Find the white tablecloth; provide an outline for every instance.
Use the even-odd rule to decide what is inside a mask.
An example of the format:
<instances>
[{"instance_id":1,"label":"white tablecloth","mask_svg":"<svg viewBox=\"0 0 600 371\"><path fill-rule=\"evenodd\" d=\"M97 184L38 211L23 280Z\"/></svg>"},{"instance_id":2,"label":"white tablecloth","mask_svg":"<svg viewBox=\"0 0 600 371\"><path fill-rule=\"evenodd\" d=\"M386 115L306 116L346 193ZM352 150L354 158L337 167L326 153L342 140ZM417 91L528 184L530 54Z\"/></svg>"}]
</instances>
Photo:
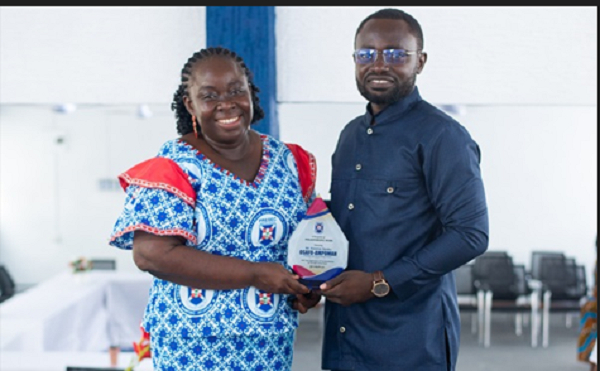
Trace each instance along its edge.
<instances>
[{"instance_id":1,"label":"white tablecloth","mask_svg":"<svg viewBox=\"0 0 600 371\"><path fill-rule=\"evenodd\" d=\"M148 293L153 277L145 273L124 273L113 271L89 271L75 274L68 272L59 275L7 300L0 305L0 352L11 351L44 352L48 351L63 352L105 352L111 344L130 349L133 342L138 341L141 335L139 327L148 298Z\"/></svg>"}]
</instances>

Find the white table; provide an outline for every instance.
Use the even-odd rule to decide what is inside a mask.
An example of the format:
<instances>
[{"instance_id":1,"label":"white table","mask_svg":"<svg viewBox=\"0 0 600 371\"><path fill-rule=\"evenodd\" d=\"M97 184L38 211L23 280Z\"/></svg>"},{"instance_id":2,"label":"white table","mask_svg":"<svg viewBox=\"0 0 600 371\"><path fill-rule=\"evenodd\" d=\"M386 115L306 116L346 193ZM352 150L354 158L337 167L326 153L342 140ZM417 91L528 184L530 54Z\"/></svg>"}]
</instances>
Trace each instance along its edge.
<instances>
[{"instance_id":1,"label":"white table","mask_svg":"<svg viewBox=\"0 0 600 371\"><path fill-rule=\"evenodd\" d=\"M76 274L65 272L7 300L0 305L0 351L3 359L6 352L105 352L110 345L131 348L133 342L138 341L141 335L139 327L148 298L148 293L153 277L145 273L125 273L113 271L89 271Z\"/></svg>"}]
</instances>

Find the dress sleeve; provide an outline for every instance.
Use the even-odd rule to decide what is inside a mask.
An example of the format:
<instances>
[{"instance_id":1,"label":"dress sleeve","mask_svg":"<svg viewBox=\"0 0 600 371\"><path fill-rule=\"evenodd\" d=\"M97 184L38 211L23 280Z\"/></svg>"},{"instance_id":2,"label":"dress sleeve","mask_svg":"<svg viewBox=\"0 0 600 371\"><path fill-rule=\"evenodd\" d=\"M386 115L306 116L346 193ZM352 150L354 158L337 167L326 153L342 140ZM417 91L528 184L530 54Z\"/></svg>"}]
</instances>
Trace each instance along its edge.
<instances>
[{"instance_id":1,"label":"dress sleeve","mask_svg":"<svg viewBox=\"0 0 600 371\"><path fill-rule=\"evenodd\" d=\"M299 179L304 199L307 204L311 204L315 197L315 192L317 169L316 159L314 155L300 146L300 145L290 143L286 143L287 147L289 148L293 155L297 164Z\"/></svg>"},{"instance_id":2,"label":"dress sleeve","mask_svg":"<svg viewBox=\"0 0 600 371\"><path fill-rule=\"evenodd\" d=\"M186 173L172 160L166 158L158 157L143 162L135 166L118 176L120 183L126 194L124 207L115 224L108 244L122 249L131 250L133 245L133 231L140 230L161 236L182 236L187 240L187 244L193 245L197 244L197 234L195 228L195 220L194 211L196 200L196 194Z\"/></svg>"}]
</instances>

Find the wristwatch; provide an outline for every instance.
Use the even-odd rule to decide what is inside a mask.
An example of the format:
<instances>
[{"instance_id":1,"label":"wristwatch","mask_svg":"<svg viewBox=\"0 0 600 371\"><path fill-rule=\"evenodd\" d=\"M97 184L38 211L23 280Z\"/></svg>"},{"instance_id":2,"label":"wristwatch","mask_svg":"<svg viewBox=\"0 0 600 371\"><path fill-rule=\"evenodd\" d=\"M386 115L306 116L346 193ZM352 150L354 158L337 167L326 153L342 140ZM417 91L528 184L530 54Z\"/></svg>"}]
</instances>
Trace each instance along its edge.
<instances>
[{"instance_id":1,"label":"wristwatch","mask_svg":"<svg viewBox=\"0 0 600 371\"><path fill-rule=\"evenodd\" d=\"M390 289L389 285L385 279L384 280L383 274L381 271L377 271L373 273L373 285L371 291L376 297L383 297L387 295L390 291Z\"/></svg>"}]
</instances>

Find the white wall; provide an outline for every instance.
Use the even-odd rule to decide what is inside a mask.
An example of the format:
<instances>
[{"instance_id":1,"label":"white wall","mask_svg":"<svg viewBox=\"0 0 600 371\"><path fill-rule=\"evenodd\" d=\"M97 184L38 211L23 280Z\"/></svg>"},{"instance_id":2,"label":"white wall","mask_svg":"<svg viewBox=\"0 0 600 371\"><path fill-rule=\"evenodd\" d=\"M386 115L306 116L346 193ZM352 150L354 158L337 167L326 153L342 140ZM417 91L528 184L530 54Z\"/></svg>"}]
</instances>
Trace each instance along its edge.
<instances>
[{"instance_id":1,"label":"white wall","mask_svg":"<svg viewBox=\"0 0 600 371\"><path fill-rule=\"evenodd\" d=\"M26 7L0 7L0 103L55 103L68 102L96 104L101 103L117 104L169 102L179 82L179 74L183 64L192 53L206 44L205 7L113 7L73 6L52 7L30 6Z\"/></svg>"},{"instance_id":2,"label":"white wall","mask_svg":"<svg viewBox=\"0 0 600 371\"><path fill-rule=\"evenodd\" d=\"M420 21L424 34L424 49L429 55L424 72L417 78L421 93L431 102L488 105L595 105L597 100L597 7L429 7L401 7ZM380 7L277 7L278 84L279 97L282 102L363 102L362 98L356 91L351 53L354 49L354 35L361 20Z\"/></svg>"},{"instance_id":3,"label":"white wall","mask_svg":"<svg viewBox=\"0 0 600 371\"><path fill-rule=\"evenodd\" d=\"M76 256L116 256L119 269L134 270L130 255L106 245L107 237L124 200L120 189L101 189L101 184L142 159L153 155L162 141L176 136L174 119L169 107L181 67L194 50L205 46L204 7L52 7L0 7L0 263L7 265L18 283L36 283L65 268L68 260ZM594 243L597 231L597 18L596 7L406 7L422 23L429 60L417 83L424 98L435 104L460 104L465 114L456 117L469 131L482 148L482 168L490 212L490 249L508 249L519 262L528 264L531 249L562 250L586 263L590 277L595 254ZM318 156L318 192L328 198L330 159L339 132L346 122L364 111L366 101L356 92L351 57L354 33L359 22L376 7L277 7L277 42L280 138L301 144ZM68 116L51 111L54 103L77 102L80 107ZM143 120L136 116L137 105L148 102L155 116Z\"/></svg>"}]
</instances>

